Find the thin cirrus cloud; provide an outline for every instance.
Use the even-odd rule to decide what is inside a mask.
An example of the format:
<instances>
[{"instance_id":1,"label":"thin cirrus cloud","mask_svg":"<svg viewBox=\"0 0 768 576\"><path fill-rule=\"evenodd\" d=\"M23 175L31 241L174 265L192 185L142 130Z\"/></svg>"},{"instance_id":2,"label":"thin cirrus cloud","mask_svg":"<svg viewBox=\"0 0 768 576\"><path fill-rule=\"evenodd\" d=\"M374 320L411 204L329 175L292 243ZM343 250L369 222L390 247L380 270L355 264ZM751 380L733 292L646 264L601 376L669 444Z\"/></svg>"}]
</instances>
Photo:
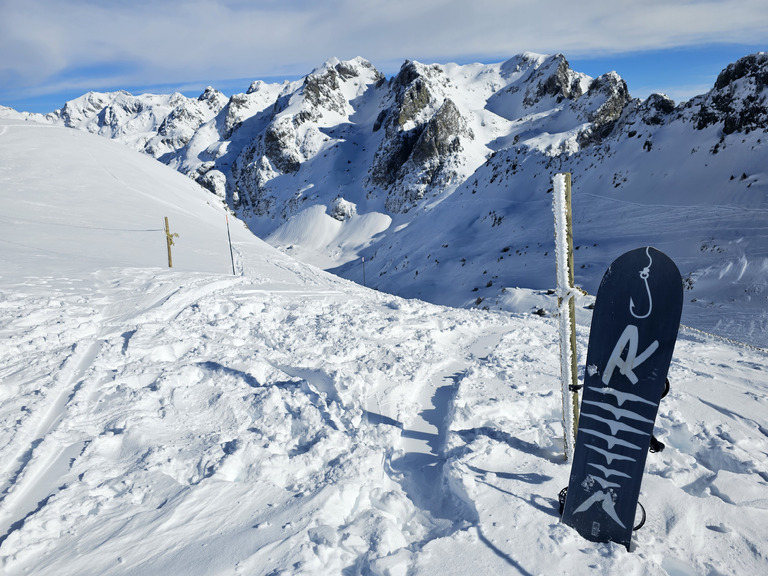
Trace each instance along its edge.
<instances>
[{"instance_id":1,"label":"thin cirrus cloud","mask_svg":"<svg viewBox=\"0 0 768 576\"><path fill-rule=\"evenodd\" d=\"M303 75L331 57L348 58L362 55L385 73L394 73L405 58L431 62L500 61L521 52L563 53L570 58L606 57L637 52L716 44L760 45L768 39L768 4L763 0L661 0L633 1L559 0L329 0L321 2L305 0L135 0L126 3L107 0L5 0L0 6L0 103L46 94L143 86L178 85L242 78L271 78Z\"/></svg>"}]
</instances>

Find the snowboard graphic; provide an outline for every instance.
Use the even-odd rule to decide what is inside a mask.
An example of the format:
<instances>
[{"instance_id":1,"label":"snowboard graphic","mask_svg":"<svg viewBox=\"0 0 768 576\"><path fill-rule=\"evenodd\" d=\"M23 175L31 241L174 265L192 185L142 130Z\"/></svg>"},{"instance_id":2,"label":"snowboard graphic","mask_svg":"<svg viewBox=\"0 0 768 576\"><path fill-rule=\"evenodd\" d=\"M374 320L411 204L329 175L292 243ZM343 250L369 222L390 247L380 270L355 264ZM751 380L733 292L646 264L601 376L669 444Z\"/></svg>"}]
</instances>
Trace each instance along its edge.
<instances>
[{"instance_id":1,"label":"snowboard graphic","mask_svg":"<svg viewBox=\"0 0 768 576\"><path fill-rule=\"evenodd\" d=\"M682 308L683 286L678 268L666 255L652 247L643 247L626 253L614 261L604 275L598 290L591 327L580 414L571 472L562 519L587 539L600 542L611 541L623 544L629 549L643 472L655 421L678 331Z\"/></svg>"}]
</instances>

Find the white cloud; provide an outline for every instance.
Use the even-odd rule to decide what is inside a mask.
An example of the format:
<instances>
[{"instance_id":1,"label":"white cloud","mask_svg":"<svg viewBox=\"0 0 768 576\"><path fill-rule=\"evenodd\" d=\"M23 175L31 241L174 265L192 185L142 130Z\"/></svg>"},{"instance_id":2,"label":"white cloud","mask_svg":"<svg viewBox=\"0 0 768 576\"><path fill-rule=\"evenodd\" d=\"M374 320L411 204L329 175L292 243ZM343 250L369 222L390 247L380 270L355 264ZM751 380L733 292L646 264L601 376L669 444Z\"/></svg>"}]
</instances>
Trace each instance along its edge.
<instances>
[{"instance_id":1,"label":"white cloud","mask_svg":"<svg viewBox=\"0 0 768 576\"><path fill-rule=\"evenodd\" d=\"M229 78L255 78L306 73L330 57L349 58L360 55L372 61L381 70L392 72L407 58L431 62L504 59L523 51L562 52L569 56L603 55L639 50L722 42L757 44L768 38L768 4L763 0L606 1L540 0L333 0L319 1L263 0L133 0L129 3L104 0L4 0L0 6L0 86L5 93L87 85L92 89Z\"/></svg>"}]
</instances>

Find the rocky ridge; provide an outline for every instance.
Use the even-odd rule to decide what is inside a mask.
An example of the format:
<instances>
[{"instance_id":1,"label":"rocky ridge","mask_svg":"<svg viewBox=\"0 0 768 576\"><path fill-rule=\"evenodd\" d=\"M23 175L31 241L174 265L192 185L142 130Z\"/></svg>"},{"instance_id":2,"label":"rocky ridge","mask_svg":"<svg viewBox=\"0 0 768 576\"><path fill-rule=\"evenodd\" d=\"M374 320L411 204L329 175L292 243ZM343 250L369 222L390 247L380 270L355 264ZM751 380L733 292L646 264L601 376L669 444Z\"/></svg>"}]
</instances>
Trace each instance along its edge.
<instances>
[{"instance_id":1,"label":"rocky ridge","mask_svg":"<svg viewBox=\"0 0 768 576\"><path fill-rule=\"evenodd\" d=\"M309 196L295 190L285 193L289 179L300 180L333 151L354 141L366 151L346 160L354 169L355 185L370 199L381 198L384 210L394 214L408 213L427 196L449 193L465 180L499 145L494 132L482 129L489 115L498 116L493 121L527 128L509 133L525 144L524 136L555 127L559 133L575 132L549 152L553 153L595 143L607 133L630 100L625 83L613 73L594 80L571 70L564 55L548 57L527 53L498 65L445 66L406 61L397 75L388 80L362 57L347 61L331 60L299 81L274 84L255 81L246 92L227 98L211 87L195 99L176 94L134 96L126 92L86 94L47 116L48 120L116 139L185 173L226 200L242 217L271 218L278 224L293 215L309 199L330 205L337 192L326 193L315 183ZM480 91L480 103L467 99L467 73L474 74L472 91Z\"/></svg>"}]
</instances>

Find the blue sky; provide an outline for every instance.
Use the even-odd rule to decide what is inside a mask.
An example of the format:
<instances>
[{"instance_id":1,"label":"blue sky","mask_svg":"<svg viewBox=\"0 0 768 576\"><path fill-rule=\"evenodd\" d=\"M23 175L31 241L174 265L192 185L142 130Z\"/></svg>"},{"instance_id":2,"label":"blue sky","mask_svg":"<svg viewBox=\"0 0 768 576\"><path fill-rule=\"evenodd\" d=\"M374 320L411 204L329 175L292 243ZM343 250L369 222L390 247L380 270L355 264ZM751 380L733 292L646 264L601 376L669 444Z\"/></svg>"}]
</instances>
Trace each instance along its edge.
<instances>
[{"instance_id":1,"label":"blue sky","mask_svg":"<svg viewBox=\"0 0 768 576\"><path fill-rule=\"evenodd\" d=\"M627 81L632 96L645 98L652 92L663 92L679 102L708 90L723 67L748 53L768 50L768 2L762 0L472 0L95 0L0 0L0 104L24 111L48 112L87 92L124 89L135 94L179 92L198 96L209 84L228 95L245 91L254 79L273 81L299 78L330 58L365 57L388 76L395 73L406 58L429 63L499 62L525 51L565 54L574 69L594 76L615 70Z\"/></svg>"}]
</instances>

